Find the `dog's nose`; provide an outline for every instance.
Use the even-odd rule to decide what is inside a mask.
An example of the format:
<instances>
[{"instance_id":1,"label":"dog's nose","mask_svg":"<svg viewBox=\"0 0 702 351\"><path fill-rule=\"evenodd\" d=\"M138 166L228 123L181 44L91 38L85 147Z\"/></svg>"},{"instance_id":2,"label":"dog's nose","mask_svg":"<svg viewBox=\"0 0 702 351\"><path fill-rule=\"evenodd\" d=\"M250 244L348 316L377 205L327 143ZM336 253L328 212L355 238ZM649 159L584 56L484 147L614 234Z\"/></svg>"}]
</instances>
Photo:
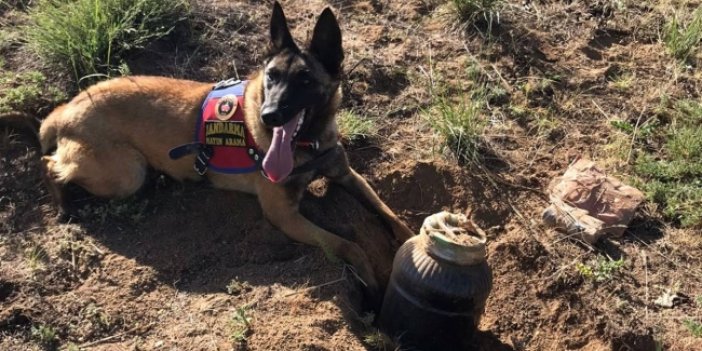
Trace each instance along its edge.
<instances>
[{"instance_id":1,"label":"dog's nose","mask_svg":"<svg viewBox=\"0 0 702 351\"><path fill-rule=\"evenodd\" d=\"M269 126L281 126L283 123L283 116L281 112L276 107L270 106L272 107L265 107L263 108L261 116L263 123Z\"/></svg>"}]
</instances>

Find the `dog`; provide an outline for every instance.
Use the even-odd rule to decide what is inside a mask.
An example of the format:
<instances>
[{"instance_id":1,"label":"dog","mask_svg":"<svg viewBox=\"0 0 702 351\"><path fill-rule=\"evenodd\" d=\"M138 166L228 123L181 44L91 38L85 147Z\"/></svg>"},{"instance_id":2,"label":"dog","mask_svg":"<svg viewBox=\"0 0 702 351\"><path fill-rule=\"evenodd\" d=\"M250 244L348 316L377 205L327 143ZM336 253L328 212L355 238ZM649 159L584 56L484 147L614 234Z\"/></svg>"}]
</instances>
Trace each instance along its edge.
<instances>
[{"instance_id":1,"label":"dog","mask_svg":"<svg viewBox=\"0 0 702 351\"><path fill-rule=\"evenodd\" d=\"M400 244L414 234L378 196L363 177L353 170L340 143L335 117L342 98L340 86L344 54L340 27L332 11L327 7L319 17L308 46L301 50L292 37L282 7L275 1L270 22L270 51L262 68L249 77L248 82L224 81L213 88L213 84L159 77L137 76L117 78L96 84L55 110L41 123L38 135L43 155L41 164L49 190L61 209L66 207L65 186L71 182L99 197L122 198L133 194L142 187L149 167L180 181L206 179L216 188L255 194L267 219L293 240L318 247L352 265L371 293L377 295L379 287L367 256L357 244L323 229L303 217L298 210L300 200L309 183L320 175L342 187L381 217ZM246 171L219 172L212 162L237 152L245 154L242 162ZM219 96L210 103L203 103L212 93L233 88L244 94ZM238 111L244 121L233 122L226 120ZM198 125L205 110L210 112L210 120ZM192 142L197 133L206 135L204 141ZM257 148L245 146L248 137ZM19 125L16 114L10 120ZM30 131L31 120L23 126Z\"/></svg>"}]
</instances>

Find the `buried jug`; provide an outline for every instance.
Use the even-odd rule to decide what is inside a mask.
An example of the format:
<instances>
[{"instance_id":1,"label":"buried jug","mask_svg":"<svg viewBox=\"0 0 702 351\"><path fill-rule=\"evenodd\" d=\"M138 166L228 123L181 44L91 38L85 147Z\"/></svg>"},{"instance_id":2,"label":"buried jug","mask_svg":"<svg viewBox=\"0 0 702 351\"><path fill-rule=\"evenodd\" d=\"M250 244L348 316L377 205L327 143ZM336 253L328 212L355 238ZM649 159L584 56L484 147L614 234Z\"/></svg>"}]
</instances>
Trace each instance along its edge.
<instances>
[{"instance_id":1,"label":"buried jug","mask_svg":"<svg viewBox=\"0 0 702 351\"><path fill-rule=\"evenodd\" d=\"M419 234L404 243L395 256L390 280L384 298L379 320L380 328L398 342L403 350L471 350L471 343L491 289L492 280L491 271L486 262L486 235L465 216L441 212L426 218Z\"/></svg>"}]
</instances>

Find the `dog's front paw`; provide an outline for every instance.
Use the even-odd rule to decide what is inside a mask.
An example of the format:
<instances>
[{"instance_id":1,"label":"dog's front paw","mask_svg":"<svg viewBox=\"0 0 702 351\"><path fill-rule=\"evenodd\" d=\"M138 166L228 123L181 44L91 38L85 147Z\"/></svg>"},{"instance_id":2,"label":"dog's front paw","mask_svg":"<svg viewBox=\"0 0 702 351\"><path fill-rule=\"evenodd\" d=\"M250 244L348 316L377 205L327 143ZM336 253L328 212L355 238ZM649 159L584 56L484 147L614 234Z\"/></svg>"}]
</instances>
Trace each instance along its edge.
<instances>
[{"instance_id":1,"label":"dog's front paw","mask_svg":"<svg viewBox=\"0 0 702 351\"><path fill-rule=\"evenodd\" d=\"M382 301L384 292L381 288L370 265L366 264L367 259L362 263L350 267L351 272L356 279L360 282L362 289L364 300L364 309L371 309L379 311Z\"/></svg>"},{"instance_id":2,"label":"dog's front paw","mask_svg":"<svg viewBox=\"0 0 702 351\"><path fill-rule=\"evenodd\" d=\"M372 287L368 286L363 291L364 295L363 310L371 310L375 311L379 313L382 306L383 296L384 298L384 293L378 286Z\"/></svg>"}]
</instances>

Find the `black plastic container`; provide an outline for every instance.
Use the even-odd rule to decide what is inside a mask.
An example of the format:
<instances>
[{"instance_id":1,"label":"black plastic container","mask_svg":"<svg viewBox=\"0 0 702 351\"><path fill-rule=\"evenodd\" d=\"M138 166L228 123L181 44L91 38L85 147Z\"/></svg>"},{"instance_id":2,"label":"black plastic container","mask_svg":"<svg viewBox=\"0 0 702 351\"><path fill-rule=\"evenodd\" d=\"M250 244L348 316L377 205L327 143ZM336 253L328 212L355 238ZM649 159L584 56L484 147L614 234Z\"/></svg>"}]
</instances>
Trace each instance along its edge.
<instances>
[{"instance_id":1,"label":"black plastic container","mask_svg":"<svg viewBox=\"0 0 702 351\"><path fill-rule=\"evenodd\" d=\"M475 332L491 289L492 280L491 271L486 261L485 234L464 216L442 212L426 218L419 235L405 242L395 256L390 281L386 290L379 320L380 328L399 342L403 350L450 351L470 350Z\"/></svg>"}]
</instances>

